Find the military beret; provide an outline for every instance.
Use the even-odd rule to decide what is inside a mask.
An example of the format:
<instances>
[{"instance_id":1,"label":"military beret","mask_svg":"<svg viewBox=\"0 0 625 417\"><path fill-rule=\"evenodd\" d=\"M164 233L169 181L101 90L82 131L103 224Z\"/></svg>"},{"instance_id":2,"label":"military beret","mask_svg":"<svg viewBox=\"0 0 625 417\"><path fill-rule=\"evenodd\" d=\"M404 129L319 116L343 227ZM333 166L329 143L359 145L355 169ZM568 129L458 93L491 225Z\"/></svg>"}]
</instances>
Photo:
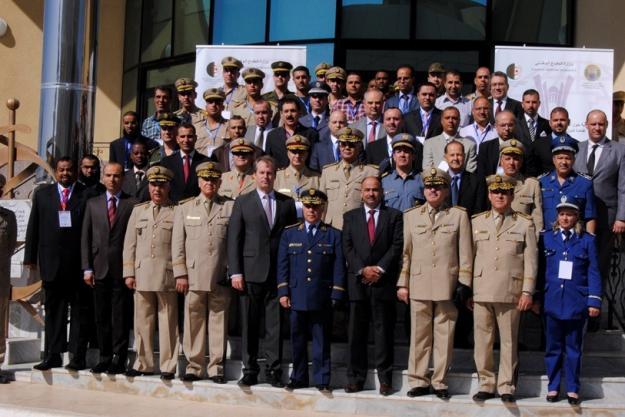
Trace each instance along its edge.
<instances>
[{"instance_id":1,"label":"military beret","mask_svg":"<svg viewBox=\"0 0 625 417\"><path fill-rule=\"evenodd\" d=\"M428 73L442 73L446 72L446 71L442 64L437 62L431 63L428 69Z\"/></svg>"},{"instance_id":2,"label":"military beret","mask_svg":"<svg viewBox=\"0 0 625 417\"><path fill-rule=\"evenodd\" d=\"M206 179L213 178L221 178L222 172L217 163L211 161L208 161L198 164L195 170L196 170L196 175L200 178Z\"/></svg>"},{"instance_id":3,"label":"military beret","mask_svg":"<svg viewBox=\"0 0 625 417\"><path fill-rule=\"evenodd\" d=\"M178 92L194 91L195 89L198 85L193 79L189 78L180 78L175 81L175 87Z\"/></svg>"},{"instance_id":4,"label":"military beret","mask_svg":"<svg viewBox=\"0 0 625 417\"><path fill-rule=\"evenodd\" d=\"M162 113L157 117L158 122L161 127L168 126L177 126L181 123L180 122L179 118L172 113Z\"/></svg>"},{"instance_id":5,"label":"military beret","mask_svg":"<svg viewBox=\"0 0 625 417\"><path fill-rule=\"evenodd\" d=\"M174 173L169 169L163 166L155 165L148 169L146 175L148 182L153 183L163 183L172 181L174 177Z\"/></svg>"},{"instance_id":6,"label":"military beret","mask_svg":"<svg viewBox=\"0 0 625 417\"><path fill-rule=\"evenodd\" d=\"M203 97L206 102L210 99L225 100L225 94L222 89L218 88L209 88L203 93Z\"/></svg>"},{"instance_id":7,"label":"military beret","mask_svg":"<svg viewBox=\"0 0 625 417\"><path fill-rule=\"evenodd\" d=\"M337 137L339 142L349 142L354 143L361 142L364 136L364 135L360 130L353 128L348 127L344 127L337 132Z\"/></svg>"},{"instance_id":8,"label":"military beret","mask_svg":"<svg viewBox=\"0 0 625 417\"><path fill-rule=\"evenodd\" d=\"M292 70L294 66L290 63L285 61L276 61L271 64L272 71L275 73L278 72L288 72Z\"/></svg>"},{"instance_id":9,"label":"military beret","mask_svg":"<svg viewBox=\"0 0 625 417\"><path fill-rule=\"evenodd\" d=\"M328 63L322 62L315 67L315 73L317 76L326 74L327 70L331 67L330 66Z\"/></svg>"},{"instance_id":10,"label":"military beret","mask_svg":"<svg viewBox=\"0 0 625 417\"><path fill-rule=\"evenodd\" d=\"M328 200L326 194L314 188L310 188L312 189L305 190L300 193L300 200L303 205L311 205L316 206L323 205Z\"/></svg>"},{"instance_id":11,"label":"military beret","mask_svg":"<svg viewBox=\"0 0 625 417\"><path fill-rule=\"evenodd\" d=\"M578 141L570 136L561 136L553 138L551 141L552 154L562 151L568 151L574 153L574 154L578 152Z\"/></svg>"},{"instance_id":12,"label":"military beret","mask_svg":"<svg viewBox=\"0 0 625 417\"><path fill-rule=\"evenodd\" d=\"M261 80L265 78L265 73L259 69L251 67L252 68L247 68L243 71L242 75L243 79L247 81L249 79L261 79Z\"/></svg>"},{"instance_id":13,"label":"military beret","mask_svg":"<svg viewBox=\"0 0 625 417\"><path fill-rule=\"evenodd\" d=\"M309 84L309 89L308 93L309 95L314 94L322 94L327 95L330 93L330 89L328 85L325 83L321 81L314 81Z\"/></svg>"},{"instance_id":14,"label":"military beret","mask_svg":"<svg viewBox=\"0 0 625 417\"><path fill-rule=\"evenodd\" d=\"M451 181L451 178L447 172L435 167L430 167L432 168L424 170L421 174L425 187L432 186L444 186L448 187Z\"/></svg>"},{"instance_id":15,"label":"military beret","mask_svg":"<svg viewBox=\"0 0 625 417\"><path fill-rule=\"evenodd\" d=\"M570 208L575 210L578 211L580 210L580 205L578 201L574 198L568 199L566 195L563 195L560 200L560 201L561 202L556 205L556 209L559 210L563 208Z\"/></svg>"},{"instance_id":16,"label":"military beret","mask_svg":"<svg viewBox=\"0 0 625 417\"><path fill-rule=\"evenodd\" d=\"M523 156L525 150L523 144L519 140L515 139L511 139L503 142L500 146L500 155L508 155L513 154Z\"/></svg>"},{"instance_id":17,"label":"military beret","mask_svg":"<svg viewBox=\"0 0 625 417\"><path fill-rule=\"evenodd\" d=\"M513 190L516 182L513 177L504 176L497 174L487 176L486 180L488 187L488 191L508 191Z\"/></svg>"},{"instance_id":18,"label":"military beret","mask_svg":"<svg viewBox=\"0 0 625 417\"><path fill-rule=\"evenodd\" d=\"M625 102L625 91L617 91L613 93L613 101L620 101Z\"/></svg>"},{"instance_id":19,"label":"military beret","mask_svg":"<svg viewBox=\"0 0 625 417\"><path fill-rule=\"evenodd\" d=\"M400 147L409 147L414 151L417 145L417 141L413 135L406 133L401 133L396 135L392 138L391 145L393 149Z\"/></svg>"},{"instance_id":20,"label":"military beret","mask_svg":"<svg viewBox=\"0 0 625 417\"><path fill-rule=\"evenodd\" d=\"M346 72L343 68L336 66L328 69L325 74L325 79L337 79L346 80Z\"/></svg>"},{"instance_id":21,"label":"military beret","mask_svg":"<svg viewBox=\"0 0 625 417\"><path fill-rule=\"evenodd\" d=\"M310 142L306 137L302 135L296 134L287 139L286 144L286 148L289 150L309 150L310 146Z\"/></svg>"},{"instance_id":22,"label":"military beret","mask_svg":"<svg viewBox=\"0 0 625 417\"><path fill-rule=\"evenodd\" d=\"M254 151L254 148L252 142L246 139L242 138L238 138L233 140L230 142L230 148L231 152L241 152L250 153Z\"/></svg>"},{"instance_id":23,"label":"military beret","mask_svg":"<svg viewBox=\"0 0 625 417\"><path fill-rule=\"evenodd\" d=\"M233 57L229 56L227 56L222 59L221 63L222 67L233 67L238 69L242 69L243 65L241 61Z\"/></svg>"}]
</instances>

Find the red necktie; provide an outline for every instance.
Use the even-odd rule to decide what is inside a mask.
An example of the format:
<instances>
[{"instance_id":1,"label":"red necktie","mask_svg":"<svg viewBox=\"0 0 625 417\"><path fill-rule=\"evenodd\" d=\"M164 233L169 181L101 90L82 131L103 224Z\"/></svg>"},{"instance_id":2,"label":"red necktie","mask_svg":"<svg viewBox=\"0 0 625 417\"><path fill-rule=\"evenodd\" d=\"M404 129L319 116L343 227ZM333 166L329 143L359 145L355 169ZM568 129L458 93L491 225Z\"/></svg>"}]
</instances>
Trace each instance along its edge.
<instances>
[{"instance_id":1,"label":"red necktie","mask_svg":"<svg viewBox=\"0 0 625 417\"><path fill-rule=\"evenodd\" d=\"M502 111L501 102L501 100L497 100L497 105L495 114L497 115L498 113Z\"/></svg>"},{"instance_id":2,"label":"red necktie","mask_svg":"<svg viewBox=\"0 0 625 417\"><path fill-rule=\"evenodd\" d=\"M374 218L375 210L371 209L373 210L369 210L369 218L367 223L368 229L368 235L370 244L373 244L374 239L375 235L375 220Z\"/></svg>"},{"instance_id":3,"label":"red necktie","mask_svg":"<svg viewBox=\"0 0 625 417\"><path fill-rule=\"evenodd\" d=\"M190 170L189 156L188 155L184 155L183 158L183 170L184 182L186 183L188 181Z\"/></svg>"},{"instance_id":4,"label":"red necktie","mask_svg":"<svg viewBox=\"0 0 625 417\"><path fill-rule=\"evenodd\" d=\"M376 140L376 121L372 121L371 123L371 127L368 138L368 142L370 143Z\"/></svg>"},{"instance_id":5,"label":"red necktie","mask_svg":"<svg viewBox=\"0 0 625 417\"><path fill-rule=\"evenodd\" d=\"M68 202L70 190L69 188L63 188L62 191L61 206L61 210L66 211Z\"/></svg>"},{"instance_id":6,"label":"red necktie","mask_svg":"<svg viewBox=\"0 0 625 417\"><path fill-rule=\"evenodd\" d=\"M108 218L111 229L115 221L116 213L116 198L115 196L111 196L109 200L108 211Z\"/></svg>"}]
</instances>

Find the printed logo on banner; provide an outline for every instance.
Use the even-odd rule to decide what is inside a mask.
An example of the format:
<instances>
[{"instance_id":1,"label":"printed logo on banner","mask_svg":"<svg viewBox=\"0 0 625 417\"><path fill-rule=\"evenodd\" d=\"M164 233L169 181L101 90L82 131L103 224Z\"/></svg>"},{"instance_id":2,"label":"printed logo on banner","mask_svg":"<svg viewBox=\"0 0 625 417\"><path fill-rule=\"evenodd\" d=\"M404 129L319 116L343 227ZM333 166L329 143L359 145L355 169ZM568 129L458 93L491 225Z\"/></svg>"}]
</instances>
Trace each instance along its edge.
<instances>
[{"instance_id":1,"label":"printed logo on banner","mask_svg":"<svg viewBox=\"0 0 625 417\"><path fill-rule=\"evenodd\" d=\"M584 74L585 78L589 81L596 81L600 79L601 75L601 69L598 65L592 64L590 64L585 67Z\"/></svg>"},{"instance_id":2,"label":"printed logo on banner","mask_svg":"<svg viewBox=\"0 0 625 417\"><path fill-rule=\"evenodd\" d=\"M506 69L506 73L509 79L515 80L521 77L522 73L522 68L518 64L512 63Z\"/></svg>"},{"instance_id":3,"label":"printed logo on banner","mask_svg":"<svg viewBox=\"0 0 625 417\"><path fill-rule=\"evenodd\" d=\"M206 71L209 76L213 78L215 78L216 75L220 75L222 72L222 68L221 70L220 65L214 62L210 62L206 67Z\"/></svg>"}]
</instances>

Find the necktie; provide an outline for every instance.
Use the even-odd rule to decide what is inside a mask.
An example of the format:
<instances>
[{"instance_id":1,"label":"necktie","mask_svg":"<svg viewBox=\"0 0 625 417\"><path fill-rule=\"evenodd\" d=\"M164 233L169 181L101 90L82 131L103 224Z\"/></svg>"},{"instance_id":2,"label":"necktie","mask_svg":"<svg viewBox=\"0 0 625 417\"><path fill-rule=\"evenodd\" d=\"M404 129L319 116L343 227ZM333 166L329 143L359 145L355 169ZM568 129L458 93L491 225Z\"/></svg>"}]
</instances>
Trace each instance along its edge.
<instances>
[{"instance_id":1,"label":"necktie","mask_svg":"<svg viewBox=\"0 0 625 417\"><path fill-rule=\"evenodd\" d=\"M320 117L318 116L314 116L312 126L315 129L317 129L318 126L320 121Z\"/></svg>"},{"instance_id":2,"label":"necktie","mask_svg":"<svg viewBox=\"0 0 625 417\"><path fill-rule=\"evenodd\" d=\"M153 210L153 218L156 220L160 211L160 206L158 205L154 205Z\"/></svg>"},{"instance_id":3,"label":"necktie","mask_svg":"<svg viewBox=\"0 0 625 417\"><path fill-rule=\"evenodd\" d=\"M422 131L420 135L425 137L427 134L428 129L429 125L429 121L430 117L429 113L425 112L423 114L422 127L423 125Z\"/></svg>"},{"instance_id":4,"label":"necktie","mask_svg":"<svg viewBox=\"0 0 625 417\"><path fill-rule=\"evenodd\" d=\"M496 230L499 231L502 225L503 221L503 215L499 214L495 216L495 222Z\"/></svg>"},{"instance_id":5,"label":"necktie","mask_svg":"<svg viewBox=\"0 0 625 417\"><path fill-rule=\"evenodd\" d=\"M351 166L350 164L345 164L343 168L344 174L346 179L348 180L350 178L350 174Z\"/></svg>"},{"instance_id":6,"label":"necktie","mask_svg":"<svg viewBox=\"0 0 625 417\"><path fill-rule=\"evenodd\" d=\"M190 170L189 156L188 155L184 155L183 158L183 174L185 184L188 181Z\"/></svg>"},{"instance_id":7,"label":"necktie","mask_svg":"<svg viewBox=\"0 0 625 417\"><path fill-rule=\"evenodd\" d=\"M495 115L497 115L500 111L501 113L502 109L501 104L502 104L501 100L497 100L497 105Z\"/></svg>"},{"instance_id":8,"label":"necktie","mask_svg":"<svg viewBox=\"0 0 625 417\"><path fill-rule=\"evenodd\" d=\"M312 241L314 236L315 226L314 224L310 224L308 228L308 232L307 235L309 241Z\"/></svg>"},{"instance_id":9,"label":"necktie","mask_svg":"<svg viewBox=\"0 0 625 417\"><path fill-rule=\"evenodd\" d=\"M273 218L271 204L271 200L269 196L264 194L263 199L263 206L267 219L270 228L272 227L273 223Z\"/></svg>"},{"instance_id":10,"label":"necktie","mask_svg":"<svg viewBox=\"0 0 625 417\"><path fill-rule=\"evenodd\" d=\"M70 189L68 188L64 188L62 189L61 206L61 210L65 211L67 208L67 207L69 196Z\"/></svg>"},{"instance_id":11,"label":"necktie","mask_svg":"<svg viewBox=\"0 0 625 417\"><path fill-rule=\"evenodd\" d=\"M376 140L376 128L377 122L375 121L370 122L370 124L371 127L370 130L368 137L368 142L370 143Z\"/></svg>"},{"instance_id":12,"label":"necktie","mask_svg":"<svg viewBox=\"0 0 625 417\"><path fill-rule=\"evenodd\" d=\"M340 151L339 147L338 142L334 145L335 157L335 159L337 162L340 161Z\"/></svg>"},{"instance_id":13,"label":"necktie","mask_svg":"<svg viewBox=\"0 0 625 417\"><path fill-rule=\"evenodd\" d=\"M529 129L530 133L530 137L532 140L533 143L535 138L536 140L536 126L534 123L534 119L529 119L527 122L527 128Z\"/></svg>"},{"instance_id":14,"label":"necktie","mask_svg":"<svg viewBox=\"0 0 625 417\"><path fill-rule=\"evenodd\" d=\"M595 159L596 149L597 149L599 145L598 144L594 144L593 146L592 144L592 150L587 162L587 172L589 176L593 176L595 167Z\"/></svg>"},{"instance_id":15,"label":"necktie","mask_svg":"<svg viewBox=\"0 0 625 417\"><path fill-rule=\"evenodd\" d=\"M403 114L407 113L408 107L408 96L404 94L403 93L400 97L400 110L402 113Z\"/></svg>"},{"instance_id":16,"label":"necktie","mask_svg":"<svg viewBox=\"0 0 625 417\"><path fill-rule=\"evenodd\" d=\"M458 182L459 177L458 175L454 175L452 179L451 185L451 189L452 205L455 206L458 204L459 193Z\"/></svg>"},{"instance_id":17,"label":"necktie","mask_svg":"<svg viewBox=\"0 0 625 417\"><path fill-rule=\"evenodd\" d=\"M564 238L564 242L567 243L571 237L572 233L570 230L565 230L564 232L563 230Z\"/></svg>"},{"instance_id":18,"label":"necktie","mask_svg":"<svg viewBox=\"0 0 625 417\"><path fill-rule=\"evenodd\" d=\"M376 211L372 209L368 211L369 215L368 221L367 223L368 231L369 243L372 245L375 237L375 220L374 216Z\"/></svg>"},{"instance_id":19,"label":"necktie","mask_svg":"<svg viewBox=\"0 0 625 417\"><path fill-rule=\"evenodd\" d=\"M114 224L116 215L116 208L117 210L116 204L116 200L117 200L115 196L111 196L109 200L108 211L108 215L109 225L111 229Z\"/></svg>"},{"instance_id":20,"label":"necktie","mask_svg":"<svg viewBox=\"0 0 625 417\"><path fill-rule=\"evenodd\" d=\"M137 190L139 188L143 178L144 173L142 172L144 171L138 171L135 173L136 181L136 186Z\"/></svg>"},{"instance_id":21,"label":"necktie","mask_svg":"<svg viewBox=\"0 0 625 417\"><path fill-rule=\"evenodd\" d=\"M255 139L255 146L262 148L263 143L264 139L264 127L258 127L258 131L257 135Z\"/></svg>"},{"instance_id":22,"label":"necktie","mask_svg":"<svg viewBox=\"0 0 625 417\"><path fill-rule=\"evenodd\" d=\"M205 201L204 204L205 209L207 213L207 214L211 214L210 213L212 206L212 201Z\"/></svg>"}]
</instances>

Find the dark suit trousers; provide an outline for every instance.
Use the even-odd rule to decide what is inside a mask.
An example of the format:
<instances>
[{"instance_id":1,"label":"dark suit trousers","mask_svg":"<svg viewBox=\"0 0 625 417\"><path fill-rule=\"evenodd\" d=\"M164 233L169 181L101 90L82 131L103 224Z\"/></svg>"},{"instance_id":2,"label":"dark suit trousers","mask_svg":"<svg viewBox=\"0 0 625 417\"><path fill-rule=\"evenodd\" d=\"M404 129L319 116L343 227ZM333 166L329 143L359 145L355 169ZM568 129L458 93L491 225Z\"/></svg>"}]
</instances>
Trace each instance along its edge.
<instances>
[{"instance_id":1,"label":"dark suit trousers","mask_svg":"<svg viewBox=\"0 0 625 417\"><path fill-rule=\"evenodd\" d=\"M69 351L83 360L89 345L93 348L97 348L97 340L94 307L94 300L93 289L87 285L82 281L77 285L75 302L72 306L71 324L70 328Z\"/></svg>"},{"instance_id":2,"label":"dark suit trousers","mask_svg":"<svg viewBox=\"0 0 625 417\"><path fill-rule=\"evenodd\" d=\"M380 383L392 384L392 374L394 358L394 333L396 314L396 300L376 300L369 295L366 300L350 301L350 312L348 332L349 337L348 344L348 364L347 375L349 384L364 384L368 369L368 337L370 321L373 325L374 347L374 363Z\"/></svg>"},{"instance_id":3,"label":"dark suit trousers","mask_svg":"<svg viewBox=\"0 0 625 417\"><path fill-rule=\"evenodd\" d=\"M94 300L95 298L95 318L96 322L98 343L100 351L100 362L110 362L114 355L119 356L121 363L125 362L127 356L129 344L129 333L132 326L133 308L132 293L124 284L123 279L114 279L109 275L103 279L95 281Z\"/></svg>"},{"instance_id":4,"label":"dark suit trousers","mask_svg":"<svg viewBox=\"0 0 625 417\"><path fill-rule=\"evenodd\" d=\"M294 310L290 311L291 335L293 366L291 380L309 384L308 361L308 335L312 334L312 351L313 381L315 385L329 385L330 381L331 367L331 340L332 318L332 308L330 304L324 310L314 311L298 311Z\"/></svg>"},{"instance_id":5,"label":"dark suit trousers","mask_svg":"<svg viewBox=\"0 0 625 417\"><path fill-rule=\"evenodd\" d=\"M44 292L45 330L45 351L46 357L53 354L61 354L68 349L67 338L68 311L71 311L72 315L70 330L70 339L76 339L77 328L76 324L78 317L78 311L74 308L76 296L76 285L69 281L69 277L65 276L62 279L58 279L53 281L43 281L42 285ZM74 276L76 283L80 276ZM59 277L65 274L59 273Z\"/></svg>"},{"instance_id":6,"label":"dark suit trousers","mask_svg":"<svg viewBox=\"0 0 625 417\"><path fill-rule=\"evenodd\" d=\"M277 376L281 375L282 345L281 333L282 325L281 312L275 283L252 283L246 282L246 291L240 296L242 325L242 357L244 374L258 375L259 367L257 362L259 355L259 343L262 332L261 328L264 320L264 339L263 344L266 361L266 373L273 373Z\"/></svg>"}]
</instances>

